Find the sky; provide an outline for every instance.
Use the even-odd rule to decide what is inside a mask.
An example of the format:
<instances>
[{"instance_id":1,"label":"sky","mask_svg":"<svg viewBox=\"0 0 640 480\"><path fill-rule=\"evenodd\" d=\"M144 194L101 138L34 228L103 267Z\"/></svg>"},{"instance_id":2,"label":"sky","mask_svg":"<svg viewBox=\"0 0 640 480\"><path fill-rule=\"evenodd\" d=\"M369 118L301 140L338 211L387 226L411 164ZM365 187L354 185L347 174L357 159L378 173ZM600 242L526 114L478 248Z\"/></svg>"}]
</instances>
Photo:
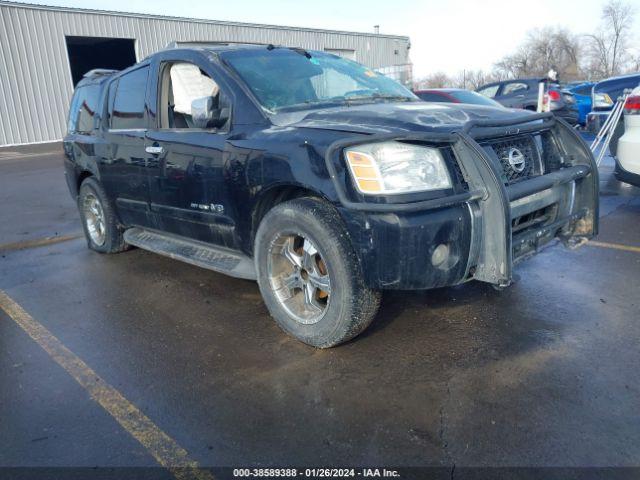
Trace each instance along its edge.
<instances>
[{"instance_id":1,"label":"sky","mask_svg":"<svg viewBox=\"0 0 640 480\"><path fill-rule=\"evenodd\" d=\"M512 51L525 37L529 29L560 25L575 33L585 33L594 30L598 25L604 0L487 0L483 1L463 0L265 0L158 0L151 1L135 0L43 0L34 2L21 0L25 3L40 3L52 5L122 11L208 19L369 32L373 32L374 25L380 25L380 33L410 36L411 43L410 57L414 65L414 79L436 72L454 74L465 69L479 69L490 70L495 62ZM627 0L635 7L636 15L633 30L640 33L640 0Z\"/></svg>"}]
</instances>

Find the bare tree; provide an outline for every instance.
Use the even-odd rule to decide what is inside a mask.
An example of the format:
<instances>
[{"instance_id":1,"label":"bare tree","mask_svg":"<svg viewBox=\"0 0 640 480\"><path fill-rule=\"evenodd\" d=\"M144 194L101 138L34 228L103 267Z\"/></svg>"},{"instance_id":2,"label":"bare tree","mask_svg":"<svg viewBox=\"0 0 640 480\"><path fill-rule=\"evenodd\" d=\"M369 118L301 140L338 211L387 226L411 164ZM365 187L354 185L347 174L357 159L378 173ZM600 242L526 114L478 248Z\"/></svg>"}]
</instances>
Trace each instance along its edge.
<instances>
[{"instance_id":1,"label":"bare tree","mask_svg":"<svg viewBox=\"0 0 640 480\"><path fill-rule=\"evenodd\" d=\"M630 60L630 43L632 35L631 28L634 16L634 11L631 5L620 0L610 0L602 9L601 26L592 34L586 35L589 46L587 64L587 70L591 75L601 77L608 77L619 74L623 71L625 63Z\"/></svg>"},{"instance_id":2,"label":"bare tree","mask_svg":"<svg viewBox=\"0 0 640 480\"><path fill-rule=\"evenodd\" d=\"M629 63L629 69L628 67L629 72L640 72L640 49L632 54L631 60Z\"/></svg>"},{"instance_id":3,"label":"bare tree","mask_svg":"<svg viewBox=\"0 0 640 480\"><path fill-rule=\"evenodd\" d=\"M444 72L436 72L416 81L414 88L419 89L438 88L442 88L451 87L453 83L452 79Z\"/></svg>"},{"instance_id":4,"label":"bare tree","mask_svg":"<svg viewBox=\"0 0 640 480\"><path fill-rule=\"evenodd\" d=\"M482 85L504 79L494 72L488 73L482 70L463 70L452 76L447 75L443 72L437 72L419 79L414 82L414 88L417 90L435 88L464 88L470 90L475 90Z\"/></svg>"},{"instance_id":5,"label":"bare tree","mask_svg":"<svg viewBox=\"0 0 640 480\"><path fill-rule=\"evenodd\" d=\"M501 78L493 73L489 73L482 70L464 70L463 72L459 72L454 83L460 88L465 88L471 90L475 90L488 83L501 80Z\"/></svg>"},{"instance_id":6,"label":"bare tree","mask_svg":"<svg viewBox=\"0 0 640 480\"><path fill-rule=\"evenodd\" d=\"M560 78L570 80L579 77L579 59L581 51L579 38L566 29L557 27L546 27L528 32L527 37L514 53L504 57L495 64L495 71L499 74L509 78L533 76L545 76L551 67L558 71Z\"/></svg>"},{"instance_id":7,"label":"bare tree","mask_svg":"<svg viewBox=\"0 0 640 480\"><path fill-rule=\"evenodd\" d=\"M486 83L490 83L493 79L487 74L482 70L471 70L466 72L466 88L471 90L475 90Z\"/></svg>"}]
</instances>

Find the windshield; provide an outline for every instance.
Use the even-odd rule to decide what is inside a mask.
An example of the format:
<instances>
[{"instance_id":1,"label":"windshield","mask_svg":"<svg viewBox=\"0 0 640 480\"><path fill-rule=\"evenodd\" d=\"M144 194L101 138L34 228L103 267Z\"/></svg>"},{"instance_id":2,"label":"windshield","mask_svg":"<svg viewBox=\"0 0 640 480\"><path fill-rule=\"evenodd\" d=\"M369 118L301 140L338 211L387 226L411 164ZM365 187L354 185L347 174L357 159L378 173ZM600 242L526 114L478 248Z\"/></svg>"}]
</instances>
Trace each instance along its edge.
<instances>
[{"instance_id":1,"label":"windshield","mask_svg":"<svg viewBox=\"0 0 640 480\"><path fill-rule=\"evenodd\" d=\"M475 92L465 90L449 91L448 94L452 96L462 103L483 105L495 107L502 107L502 105L494 100L493 100Z\"/></svg>"},{"instance_id":2,"label":"windshield","mask_svg":"<svg viewBox=\"0 0 640 480\"><path fill-rule=\"evenodd\" d=\"M389 78L355 62L330 54L319 52L285 48L259 49L227 51L221 54L222 59L236 71L265 109L272 113L355 103L398 101L416 101L417 97L400 84Z\"/></svg>"}]
</instances>

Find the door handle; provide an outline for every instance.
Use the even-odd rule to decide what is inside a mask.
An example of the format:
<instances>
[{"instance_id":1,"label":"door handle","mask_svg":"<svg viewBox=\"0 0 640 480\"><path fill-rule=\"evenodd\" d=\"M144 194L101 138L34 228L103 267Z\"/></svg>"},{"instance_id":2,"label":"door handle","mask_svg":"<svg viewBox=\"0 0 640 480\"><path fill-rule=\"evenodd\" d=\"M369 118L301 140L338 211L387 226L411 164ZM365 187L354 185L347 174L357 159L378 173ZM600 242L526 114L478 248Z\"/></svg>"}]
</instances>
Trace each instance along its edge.
<instances>
[{"instance_id":1,"label":"door handle","mask_svg":"<svg viewBox=\"0 0 640 480\"><path fill-rule=\"evenodd\" d=\"M145 146L145 151L150 154L156 155L160 155L164 152L164 148L161 146Z\"/></svg>"}]
</instances>

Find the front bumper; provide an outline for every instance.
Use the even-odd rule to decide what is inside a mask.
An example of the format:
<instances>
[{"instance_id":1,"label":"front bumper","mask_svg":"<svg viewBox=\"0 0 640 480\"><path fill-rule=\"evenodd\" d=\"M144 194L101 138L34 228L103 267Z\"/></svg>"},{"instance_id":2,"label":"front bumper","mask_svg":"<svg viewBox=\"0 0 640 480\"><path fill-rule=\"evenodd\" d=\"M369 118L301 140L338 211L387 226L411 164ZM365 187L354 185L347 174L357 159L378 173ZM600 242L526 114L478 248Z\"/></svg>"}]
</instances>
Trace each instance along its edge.
<instances>
[{"instance_id":1,"label":"front bumper","mask_svg":"<svg viewBox=\"0 0 640 480\"><path fill-rule=\"evenodd\" d=\"M608 117L611 112L610 110L605 110L601 111L592 111L587 114L586 129L591 133L595 135L599 132L602 127L607 120Z\"/></svg>"},{"instance_id":2,"label":"front bumper","mask_svg":"<svg viewBox=\"0 0 640 480\"><path fill-rule=\"evenodd\" d=\"M456 284L473 279L503 286L511 283L513 266L520 260L536 252L544 245L557 238L570 245L579 244L597 234L598 204L598 174L591 152L570 126L548 114L539 114L532 119L544 119L544 128L551 129L565 151L563 168L506 186L495 163L477 142L478 138L490 138L513 134L515 125L531 122L532 117L520 118L518 122L475 122L445 138L430 134L420 136L422 141L449 143L468 183L469 191L440 198L401 204L357 202L350 198L344 186L348 180L344 170L336 167L336 160L347 141L330 147L326 160L342 204L339 208L360 261L366 283L372 288L395 289L426 289ZM517 132L542 128L539 124L532 126L518 126ZM413 138L394 136L396 140L418 140ZM443 261L443 252L448 253ZM372 136L364 141L371 142Z\"/></svg>"},{"instance_id":3,"label":"front bumper","mask_svg":"<svg viewBox=\"0 0 640 480\"><path fill-rule=\"evenodd\" d=\"M640 174L633 173L626 170L620 165L617 160L614 171L614 175L617 180L640 188Z\"/></svg>"}]
</instances>

